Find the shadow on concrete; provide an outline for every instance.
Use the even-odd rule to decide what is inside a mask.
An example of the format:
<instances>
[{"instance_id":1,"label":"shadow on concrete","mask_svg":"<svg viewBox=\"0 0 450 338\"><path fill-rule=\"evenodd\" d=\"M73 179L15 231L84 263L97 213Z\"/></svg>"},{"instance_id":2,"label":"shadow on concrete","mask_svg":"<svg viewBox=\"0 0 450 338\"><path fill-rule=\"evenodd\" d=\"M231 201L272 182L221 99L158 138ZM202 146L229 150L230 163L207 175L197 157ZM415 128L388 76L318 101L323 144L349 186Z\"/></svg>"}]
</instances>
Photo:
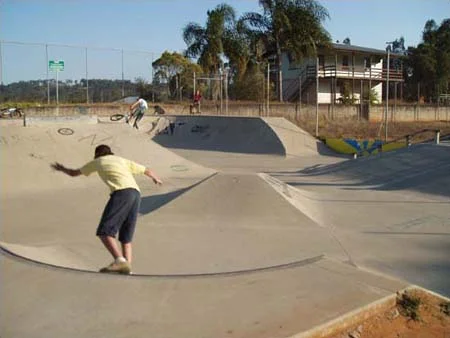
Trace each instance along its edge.
<instances>
[{"instance_id":1,"label":"shadow on concrete","mask_svg":"<svg viewBox=\"0 0 450 338\"><path fill-rule=\"evenodd\" d=\"M366 259L365 263L372 267L376 267L377 270L399 277L409 282L439 293L450 298L450 283L448 283L448 277L450 274L450 262L448 258L450 255L450 247L445 240L438 242L424 239L421 243L414 243L414 250L419 253L410 257L402 257L402 259L393 260L392 258L386 259L382 257L378 257L371 259ZM427 259L421 259L419 256L421 251L426 252ZM433 237L440 236L442 234L437 234ZM409 233L405 233L402 235L409 235Z\"/></svg>"},{"instance_id":2,"label":"shadow on concrete","mask_svg":"<svg viewBox=\"0 0 450 338\"><path fill-rule=\"evenodd\" d=\"M178 190L168 193L159 195L155 195L143 197L141 199L140 209L139 212L142 216L150 213L162 207L191 189L191 187L182 189Z\"/></svg>"},{"instance_id":3,"label":"shadow on concrete","mask_svg":"<svg viewBox=\"0 0 450 338\"><path fill-rule=\"evenodd\" d=\"M257 118L235 117L199 116L191 117L181 116L177 116L172 135L169 128L166 132L157 134L153 137L153 141L167 148L226 152L248 154L270 154L285 155L286 153L284 146L274 131L262 120Z\"/></svg>"},{"instance_id":4,"label":"shadow on concrete","mask_svg":"<svg viewBox=\"0 0 450 338\"><path fill-rule=\"evenodd\" d=\"M190 186L164 194L147 196L141 198L141 201L139 213L142 215L148 214L160 208L179 197L188 191L194 188L213 177L217 174L211 175L200 181Z\"/></svg>"},{"instance_id":5,"label":"shadow on concrete","mask_svg":"<svg viewBox=\"0 0 450 338\"><path fill-rule=\"evenodd\" d=\"M391 191L410 190L433 195L450 197L450 174L450 147L430 145L423 144L387 153L326 165L315 165L292 172L285 171L273 172L269 174L282 180L286 183L295 186L333 186L346 188L350 190L366 190ZM320 182L314 181L314 178L320 179Z\"/></svg>"}]
</instances>

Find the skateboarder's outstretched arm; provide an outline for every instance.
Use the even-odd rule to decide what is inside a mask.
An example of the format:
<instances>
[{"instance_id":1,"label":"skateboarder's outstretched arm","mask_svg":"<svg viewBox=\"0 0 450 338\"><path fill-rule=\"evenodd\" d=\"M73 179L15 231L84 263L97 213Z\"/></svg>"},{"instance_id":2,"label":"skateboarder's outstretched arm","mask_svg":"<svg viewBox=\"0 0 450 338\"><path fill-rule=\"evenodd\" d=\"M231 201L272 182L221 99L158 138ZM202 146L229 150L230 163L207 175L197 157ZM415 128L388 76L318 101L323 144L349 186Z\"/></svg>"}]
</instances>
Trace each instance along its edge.
<instances>
[{"instance_id":1,"label":"skateboarder's outstretched arm","mask_svg":"<svg viewBox=\"0 0 450 338\"><path fill-rule=\"evenodd\" d=\"M155 184L161 184L163 183L155 173L148 168L147 167L144 173L147 176L152 179Z\"/></svg>"},{"instance_id":2,"label":"skateboarder's outstretched arm","mask_svg":"<svg viewBox=\"0 0 450 338\"><path fill-rule=\"evenodd\" d=\"M64 173L72 177L74 177L78 176L82 174L80 170L81 169L71 169L67 168L61 164L57 162L54 163L50 165L54 170L63 172Z\"/></svg>"}]
</instances>

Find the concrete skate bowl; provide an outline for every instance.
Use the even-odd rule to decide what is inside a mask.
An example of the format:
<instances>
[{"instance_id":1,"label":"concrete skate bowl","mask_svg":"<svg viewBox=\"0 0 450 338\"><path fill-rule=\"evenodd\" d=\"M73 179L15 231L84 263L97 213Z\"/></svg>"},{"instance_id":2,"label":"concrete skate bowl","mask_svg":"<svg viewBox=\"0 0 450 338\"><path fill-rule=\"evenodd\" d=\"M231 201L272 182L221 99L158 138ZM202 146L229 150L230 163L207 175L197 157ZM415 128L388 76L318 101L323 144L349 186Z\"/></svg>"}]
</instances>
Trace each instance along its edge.
<instances>
[{"instance_id":1,"label":"concrete skate bowl","mask_svg":"<svg viewBox=\"0 0 450 338\"><path fill-rule=\"evenodd\" d=\"M259 154L283 156L290 155L316 154L320 150L326 149L319 141L293 124L282 118L229 117L205 116L171 116L172 122L174 127L173 136L168 128L166 132L153 134L153 140L159 144L167 148L195 150L223 152L245 154Z\"/></svg>"},{"instance_id":2,"label":"concrete skate bowl","mask_svg":"<svg viewBox=\"0 0 450 338\"><path fill-rule=\"evenodd\" d=\"M280 191L286 195L301 210L318 224L330 229L348 253L350 259L356 266L361 266L400 278L446 295L450 294L448 279L450 268L448 257L450 253L450 233L448 212L450 205L449 178L450 162L450 150L447 146L424 144L370 157L347 161L329 165L316 165L296 171L275 171L270 173L272 179L279 180Z\"/></svg>"},{"instance_id":3,"label":"concrete skate bowl","mask_svg":"<svg viewBox=\"0 0 450 338\"><path fill-rule=\"evenodd\" d=\"M414 146L365 158L361 158L327 165L304 168L295 172L285 172L273 173L274 175L289 176L292 180L285 182L294 186L302 185L297 180L306 177L323 181L333 182L331 186L339 186L354 190L365 189L384 191L409 190L432 195L450 197L450 190L446 188L450 185L450 177L448 173L450 169L450 147L428 144L419 144Z\"/></svg>"},{"instance_id":4,"label":"concrete skate bowl","mask_svg":"<svg viewBox=\"0 0 450 338\"><path fill-rule=\"evenodd\" d=\"M63 126L47 124L43 126L3 128L0 145L2 158L1 182L2 186L1 202L2 226L0 230L0 241L4 253L46 266L94 272L109 262L110 257L95 236L95 229L109 193L96 176L72 178L51 170L49 164L57 160L71 168L77 168L91 159L96 146L103 143L109 144L115 154L135 160L155 170L164 180L163 187L156 187L146 177L137 179L143 194L134 251L137 258L132 266L136 275L200 275L248 272L299 265L319 259L323 256L322 247L339 253L339 249L325 231L289 203L256 175L217 174L212 170L186 160L154 143L145 132L139 132L124 124L71 125L72 133L59 133ZM312 250L307 248L305 241L316 244ZM269 204L271 208L260 208Z\"/></svg>"},{"instance_id":5,"label":"concrete skate bowl","mask_svg":"<svg viewBox=\"0 0 450 338\"><path fill-rule=\"evenodd\" d=\"M27 258L45 261L49 264L85 268L89 266L95 270L109 258L99 251L97 240L93 235L109 192L96 176L73 178L51 170L50 164L56 161L60 162L71 168L77 168L92 159L95 147L102 143L110 145L116 154L132 159L153 169L165 180L165 186L158 187L145 177L138 178L144 201L141 206L141 216L163 207L216 173L213 170L196 165L159 146L150 140L145 133L139 133L133 130L127 125L95 125L71 124L69 129L65 123L59 124L47 124L33 127L11 126L2 126L0 142L1 166L1 198L0 212L2 216L2 226L0 230L0 241L13 252L21 252Z\"/></svg>"},{"instance_id":6,"label":"concrete skate bowl","mask_svg":"<svg viewBox=\"0 0 450 338\"><path fill-rule=\"evenodd\" d=\"M195 186L166 194L175 194L166 204L160 204L166 195L154 191L150 194L143 193L137 231L134 242L134 254L133 271L136 276L192 277L200 276L245 274L307 265L323 258L323 248L327 248L327 253L339 255L341 250L326 231L284 200L280 195L256 175L226 175L218 174L207 178ZM5 220L2 232L2 250L16 257L49 267L89 272L94 272L111 260L95 236L95 228L106 198L104 193L92 186L87 186L90 196L86 196L85 188L52 191L50 195L42 193L34 196L35 204L29 206L26 214L20 214L20 205L8 200L2 206ZM19 197L21 203L31 204L32 200ZM91 204L80 208L88 198ZM261 208L260 205L270 205L270 208Z\"/></svg>"}]
</instances>

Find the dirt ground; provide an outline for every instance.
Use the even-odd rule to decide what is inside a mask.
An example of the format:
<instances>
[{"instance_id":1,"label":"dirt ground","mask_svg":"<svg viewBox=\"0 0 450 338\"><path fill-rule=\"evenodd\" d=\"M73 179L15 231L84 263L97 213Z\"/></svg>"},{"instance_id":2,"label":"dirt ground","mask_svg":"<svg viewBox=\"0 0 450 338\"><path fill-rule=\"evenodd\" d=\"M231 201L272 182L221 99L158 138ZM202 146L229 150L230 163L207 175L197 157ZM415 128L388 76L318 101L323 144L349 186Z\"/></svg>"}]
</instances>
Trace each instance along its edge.
<instances>
[{"instance_id":1,"label":"dirt ground","mask_svg":"<svg viewBox=\"0 0 450 338\"><path fill-rule=\"evenodd\" d=\"M384 126L380 123L350 119L348 120L323 120L319 121L319 138L351 138L359 140L371 140L380 139L384 141L385 137L385 131ZM434 122L394 122L388 123L388 141L400 139L405 139L406 135L410 135L417 132L425 129L440 130L442 135L446 135L450 134L450 122L442 121ZM313 135L315 135L315 121L310 120L302 121L294 121L301 127ZM412 137L412 143L434 138L434 131L430 131L425 133L421 133Z\"/></svg>"},{"instance_id":2,"label":"dirt ground","mask_svg":"<svg viewBox=\"0 0 450 338\"><path fill-rule=\"evenodd\" d=\"M418 290L412 290L398 297L396 306L388 311L372 317L356 326L324 338L450 338L450 302L447 302L428 293Z\"/></svg>"}]
</instances>

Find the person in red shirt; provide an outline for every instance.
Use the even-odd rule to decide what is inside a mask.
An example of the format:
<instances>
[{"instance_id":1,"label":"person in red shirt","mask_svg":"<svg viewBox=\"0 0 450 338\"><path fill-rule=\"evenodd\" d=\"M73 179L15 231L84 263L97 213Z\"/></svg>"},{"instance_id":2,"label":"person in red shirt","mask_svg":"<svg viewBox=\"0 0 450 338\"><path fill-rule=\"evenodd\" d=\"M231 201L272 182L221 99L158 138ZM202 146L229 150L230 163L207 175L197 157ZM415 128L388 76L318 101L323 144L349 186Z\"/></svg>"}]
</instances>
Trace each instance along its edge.
<instances>
[{"instance_id":1,"label":"person in red shirt","mask_svg":"<svg viewBox=\"0 0 450 338\"><path fill-rule=\"evenodd\" d=\"M200 91L201 90L197 90L194 96L193 100L193 104L190 105L190 114L193 114L193 109L195 108L197 113L200 114L200 105L202 97Z\"/></svg>"}]
</instances>

